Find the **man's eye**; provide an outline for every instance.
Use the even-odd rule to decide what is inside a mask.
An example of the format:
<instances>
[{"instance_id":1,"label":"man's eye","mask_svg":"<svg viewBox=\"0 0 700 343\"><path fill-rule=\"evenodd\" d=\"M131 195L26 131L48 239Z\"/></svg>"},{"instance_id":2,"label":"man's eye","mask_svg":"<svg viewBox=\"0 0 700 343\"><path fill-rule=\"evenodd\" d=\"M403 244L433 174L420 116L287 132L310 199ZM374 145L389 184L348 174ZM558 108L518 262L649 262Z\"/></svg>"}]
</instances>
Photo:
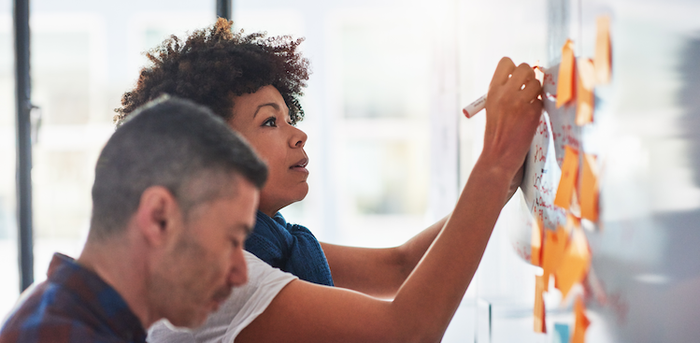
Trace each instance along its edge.
<instances>
[{"instance_id":1,"label":"man's eye","mask_svg":"<svg viewBox=\"0 0 700 343\"><path fill-rule=\"evenodd\" d=\"M236 239L231 239L231 243L234 248L238 248L242 245L241 244L240 240Z\"/></svg>"},{"instance_id":2,"label":"man's eye","mask_svg":"<svg viewBox=\"0 0 700 343\"><path fill-rule=\"evenodd\" d=\"M276 118L272 117L270 117L263 122L263 126L276 127Z\"/></svg>"}]
</instances>

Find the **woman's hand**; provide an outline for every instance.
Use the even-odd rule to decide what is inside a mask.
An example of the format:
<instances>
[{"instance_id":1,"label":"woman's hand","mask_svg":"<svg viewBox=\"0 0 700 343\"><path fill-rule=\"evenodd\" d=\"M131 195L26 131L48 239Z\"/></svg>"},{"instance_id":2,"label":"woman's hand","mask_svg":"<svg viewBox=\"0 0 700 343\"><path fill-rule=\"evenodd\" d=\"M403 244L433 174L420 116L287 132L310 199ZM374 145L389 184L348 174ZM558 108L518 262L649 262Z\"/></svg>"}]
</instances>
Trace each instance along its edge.
<instances>
[{"instance_id":1,"label":"woman's hand","mask_svg":"<svg viewBox=\"0 0 700 343\"><path fill-rule=\"evenodd\" d=\"M510 58L504 57L499 63L492 79L489 89L486 107L486 126L484 138L484 147L479 160L493 168L497 168L511 179L515 178L518 171L522 167L540 118L543 105L542 100L537 99L541 92L541 86L532 68L527 64L522 64L516 67Z\"/></svg>"}]
</instances>

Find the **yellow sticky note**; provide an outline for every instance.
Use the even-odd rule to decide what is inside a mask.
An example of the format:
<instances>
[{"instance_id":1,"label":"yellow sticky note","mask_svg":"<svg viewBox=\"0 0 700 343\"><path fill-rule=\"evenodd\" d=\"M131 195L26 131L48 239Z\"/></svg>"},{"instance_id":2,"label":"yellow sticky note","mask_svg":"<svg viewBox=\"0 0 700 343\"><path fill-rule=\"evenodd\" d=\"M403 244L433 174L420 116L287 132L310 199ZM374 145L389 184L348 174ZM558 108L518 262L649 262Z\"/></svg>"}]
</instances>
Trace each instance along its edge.
<instances>
[{"instance_id":1,"label":"yellow sticky note","mask_svg":"<svg viewBox=\"0 0 700 343\"><path fill-rule=\"evenodd\" d=\"M597 18L597 31L595 53L594 61L596 80L598 84L606 84L610 82L612 70L612 53L610 35L610 20L609 16L601 16Z\"/></svg>"},{"instance_id":2,"label":"yellow sticky note","mask_svg":"<svg viewBox=\"0 0 700 343\"><path fill-rule=\"evenodd\" d=\"M560 263L555 273L556 284L558 289L562 292L562 297L566 298L573 285L582 281L589 270L591 258L587 240L583 230L579 227L574 228L572 236Z\"/></svg>"},{"instance_id":3,"label":"yellow sticky note","mask_svg":"<svg viewBox=\"0 0 700 343\"><path fill-rule=\"evenodd\" d=\"M545 240L543 248L542 269L543 267L544 290L548 292L548 287L550 275L554 273L560 265L568 240L568 235L563 227L558 227L556 231L549 230L545 230Z\"/></svg>"},{"instance_id":4,"label":"yellow sticky note","mask_svg":"<svg viewBox=\"0 0 700 343\"><path fill-rule=\"evenodd\" d=\"M546 313L543 298L544 286L545 282L542 276L536 276L536 290L533 313L534 321L534 332L539 333L546 333L546 319L545 317Z\"/></svg>"},{"instance_id":5,"label":"yellow sticky note","mask_svg":"<svg viewBox=\"0 0 700 343\"><path fill-rule=\"evenodd\" d=\"M555 205L564 209L568 210L571 204L573 191L578 177L579 157L578 150L570 147L571 146L565 146L565 155L562 163L561 176L554 202Z\"/></svg>"},{"instance_id":6,"label":"yellow sticky note","mask_svg":"<svg viewBox=\"0 0 700 343\"><path fill-rule=\"evenodd\" d=\"M556 106L558 109L562 105L573 99L575 95L574 92L575 91L574 86L575 61L573 49L573 43L571 40L567 40L562 48L562 55L558 73L557 88L557 97Z\"/></svg>"},{"instance_id":7,"label":"yellow sticky note","mask_svg":"<svg viewBox=\"0 0 700 343\"><path fill-rule=\"evenodd\" d=\"M576 78L577 82L576 93L576 124L580 126L593 122L594 97L595 75L595 71L592 60L586 58L582 58L577 63L577 69Z\"/></svg>"},{"instance_id":8,"label":"yellow sticky note","mask_svg":"<svg viewBox=\"0 0 700 343\"><path fill-rule=\"evenodd\" d=\"M542 220L538 215L538 219L533 220L532 228L531 251L531 263L536 266L542 266L542 250L543 235L544 225Z\"/></svg>"},{"instance_id":9,"label":"yellow sticky note","mask_svg":"<svg viewBox=\"0 0 700 343\"><path fill-rule=\"evenodd\" d=\"M588 154L584 154L583 159L583 164L580 187L579 193L580 195L581 217L597 223L599 216L599 190L597 166L594 155Z\"/></svg>"},{"instance_id":10,"label":"yellow sticky note","mask_svg":"<svg viewBox=\"0 0 700 343\"><path fill-rule=\"evenodd\" d=\"M584 343L585 339L585 333L590 323L588 319L585 314L585 307L581 298L577 298L574 306L575 310L575 320L573 333L571 339L571 343Z\"/></svg>"}]
</instances>

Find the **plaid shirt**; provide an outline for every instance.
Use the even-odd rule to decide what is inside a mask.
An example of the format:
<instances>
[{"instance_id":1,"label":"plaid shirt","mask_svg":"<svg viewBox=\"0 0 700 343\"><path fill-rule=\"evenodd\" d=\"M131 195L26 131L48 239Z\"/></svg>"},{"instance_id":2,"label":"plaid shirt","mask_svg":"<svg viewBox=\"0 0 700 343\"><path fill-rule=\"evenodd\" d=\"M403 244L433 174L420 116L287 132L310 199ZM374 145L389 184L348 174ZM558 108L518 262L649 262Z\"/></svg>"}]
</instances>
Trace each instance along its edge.
<instances>
[{"instance_id":1,"label":"plaid shirt","mask_svg":"<svg viewBox=\"0 0 700 343\"><path fill-rule=\"evenodd\" d=\"M38 342L145 342L146 334L138 318L133 314L124 300L117 292L94 273L82 267L69 257L56 253L53 258L49 267L47 281L38 284L18 307L12 313L0 331L0 343L21 342L31 343Z\"/></svg>"}]
</instances>

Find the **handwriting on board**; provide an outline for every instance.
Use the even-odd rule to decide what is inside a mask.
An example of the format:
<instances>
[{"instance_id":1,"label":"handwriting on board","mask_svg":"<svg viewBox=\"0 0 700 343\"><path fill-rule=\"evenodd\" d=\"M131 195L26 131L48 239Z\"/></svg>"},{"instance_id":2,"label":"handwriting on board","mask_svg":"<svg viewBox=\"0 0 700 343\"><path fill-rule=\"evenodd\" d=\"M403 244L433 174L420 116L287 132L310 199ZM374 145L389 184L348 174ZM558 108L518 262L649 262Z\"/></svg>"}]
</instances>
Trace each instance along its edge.
<instances>
[{"instance_id":1,"label":"handwriting on board","mask_svg":"<svg viewBox=\"0 0 700 343\"><path fill-rule=\"evenodd\" d=\"M524 225L529 230L523 230L521 226L511 228L511 241L517 253L527 261L532 261L532 227L541 227L544 236L544 230L566 225L566 211L553 205L561 173L561 169L557 163L553 145L553 137L548 115L545 111L542 115L527 157L524 177L520 187L523 195L524 203L523 211Z\"/></svg>"},{"instance_id":2,"label":"handwriting on board","mask_svg":"<svg viewBox=\"0 0 700 343\"><path fill-rule=\"evenodd\" d=\"M532 240L532 228L541 223L543 231L554 230L559 227L566 227L567 209L554 205L562 175L562 168L567 149L578 151L582 150L582 127L576 124L577 116L577 101L570 101L557 108L557 94L560 66L556 65L549 68L539 68L544 73L543 82L543 96L544 110L527 156L525 173L521 188L525 205L522 211L523 225L511 231L511 241L517 253L524 259L531 262L533 257ZM577 187L573 183L570 188L574 193Z\"/></svg>"}]
</instances>

